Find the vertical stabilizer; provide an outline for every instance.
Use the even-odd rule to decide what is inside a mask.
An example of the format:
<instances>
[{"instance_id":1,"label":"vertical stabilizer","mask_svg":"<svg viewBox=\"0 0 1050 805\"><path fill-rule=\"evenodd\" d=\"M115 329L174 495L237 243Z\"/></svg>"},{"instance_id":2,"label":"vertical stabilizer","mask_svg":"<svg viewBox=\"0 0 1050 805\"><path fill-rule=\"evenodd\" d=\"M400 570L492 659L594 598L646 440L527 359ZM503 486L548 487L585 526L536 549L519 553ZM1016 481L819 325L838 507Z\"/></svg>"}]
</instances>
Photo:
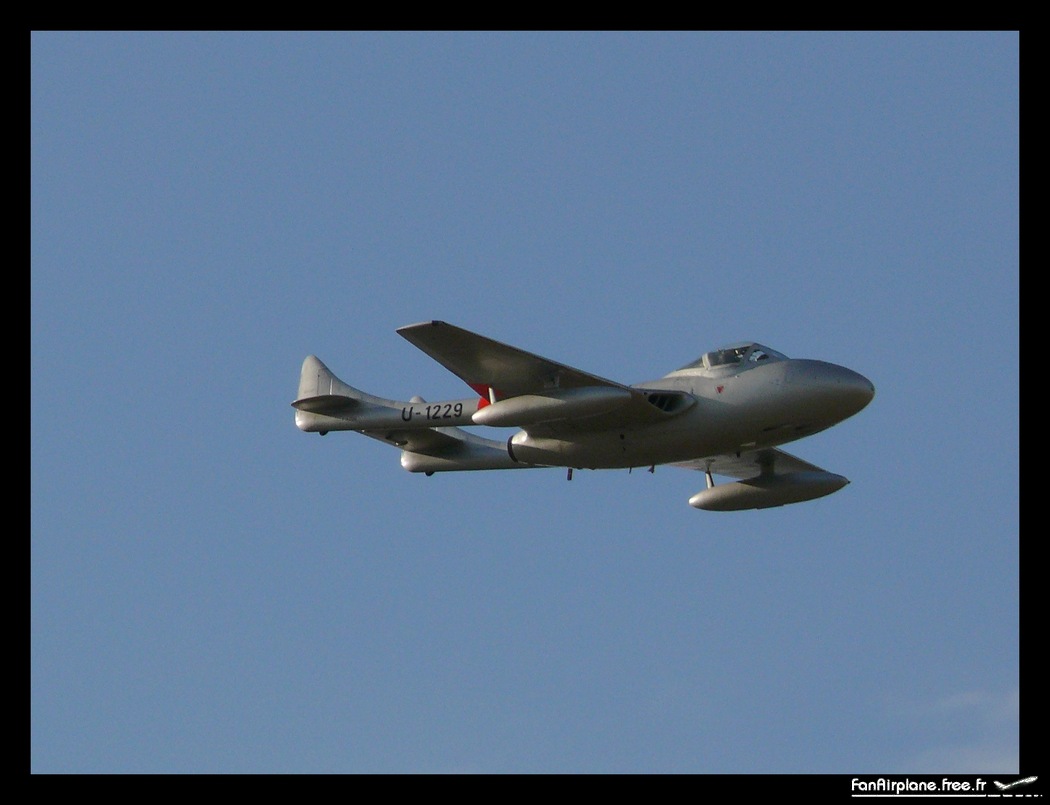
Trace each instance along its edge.
<instances>
[{"instance_id":1,"label":"vertical stabilizer","mask_svg":"<svg viewBox=\"0 0 1050 805\"><path fill-rule=\"evenodd\" d=\"M311 354L304 360L301 371L298 392L298 400L329 395L345 396L357 399L361 399L362 393L337 378L320 359Z\"/></svg>"}]
</instances>

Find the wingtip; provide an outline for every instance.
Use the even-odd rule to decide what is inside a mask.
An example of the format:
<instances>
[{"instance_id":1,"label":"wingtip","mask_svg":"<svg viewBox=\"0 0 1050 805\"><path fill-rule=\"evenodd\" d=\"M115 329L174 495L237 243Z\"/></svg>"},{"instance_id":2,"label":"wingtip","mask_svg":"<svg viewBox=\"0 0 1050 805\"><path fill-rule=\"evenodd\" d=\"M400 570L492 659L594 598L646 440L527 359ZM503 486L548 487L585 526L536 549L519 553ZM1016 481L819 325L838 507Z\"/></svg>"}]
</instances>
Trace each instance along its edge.
<instances>
[{"instance_id":1,"label":"wingtip","mask_svg":"<svg viewBox=\"0 0 1050 805\"><path fill-rule=\"evenodd\" d=\"M442 326L446 324L444 321L436 320L429 320L403 326L396 329L396 332L403 335L408 332L428 327L433 327Z\"/></svg>"}]
</instances>

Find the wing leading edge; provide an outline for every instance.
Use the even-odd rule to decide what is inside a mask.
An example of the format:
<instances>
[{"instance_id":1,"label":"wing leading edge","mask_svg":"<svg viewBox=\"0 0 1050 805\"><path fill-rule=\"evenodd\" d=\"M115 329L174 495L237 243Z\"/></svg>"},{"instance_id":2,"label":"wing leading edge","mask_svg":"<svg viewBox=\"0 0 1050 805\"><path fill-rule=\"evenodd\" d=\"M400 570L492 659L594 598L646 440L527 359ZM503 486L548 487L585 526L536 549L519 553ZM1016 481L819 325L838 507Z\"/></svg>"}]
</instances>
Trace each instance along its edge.
<instances>
[{"instance_id":1,"label":"wing leading edge","mask_svg":"<svg viewBox=\"0 0 1050 805\"><path fill-rule=\"evenodd\" d=\"M620 383L596 376L441 321L431 321L397 328L399 334L476 390L480 387L493 389L500 398L560 389L588 387L628 388Z\"/></svg>"},{"instance_id":2,"label":"wing leading edge","mask_svg":"<svg viewBox=\"0 0 1050 805\"><path fill-rule=\"evenodd\" d=\"M740 479L748 479L760 475L784 474L802 472L827 472L821 468L782 450L777 448L766 448L734 454L712 456L674 464L674 466Z\"/></svg>"},{"instance_id":3,"label":"wing leading edge","mask_svg":"<svg viewBox=\"0 0 1050 805\"><path fill-rule=\"evenodd\" d=\"M512 461L503 443L483 438L467 432L457 427L438 428L405 430L361 430L362 434L401 448L401 467L411 472L422 472L429 475L435 472L504 469L525 469L535 466Z\"/></svg>"}]
</instances>

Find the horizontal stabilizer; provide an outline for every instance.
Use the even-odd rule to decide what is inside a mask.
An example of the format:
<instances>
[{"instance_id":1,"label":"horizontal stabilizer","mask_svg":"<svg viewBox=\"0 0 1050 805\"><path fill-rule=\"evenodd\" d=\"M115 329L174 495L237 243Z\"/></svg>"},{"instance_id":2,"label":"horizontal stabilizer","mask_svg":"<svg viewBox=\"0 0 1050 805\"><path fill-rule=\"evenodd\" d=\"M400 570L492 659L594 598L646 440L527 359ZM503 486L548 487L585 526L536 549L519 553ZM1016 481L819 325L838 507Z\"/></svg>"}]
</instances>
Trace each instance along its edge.
<instances>
[{"instance_id":1,"label":"horizontal stabilizer","mask_svg":"<svg viewBox=\"0 0 1050 805\"><path fill-rule=\"evenodd\" d=\"M353 411L359 404L357 400L341 395L323 395L296 400L292 404L297 410L329 416L338 417Z\"/></svg>"}]
</instances>

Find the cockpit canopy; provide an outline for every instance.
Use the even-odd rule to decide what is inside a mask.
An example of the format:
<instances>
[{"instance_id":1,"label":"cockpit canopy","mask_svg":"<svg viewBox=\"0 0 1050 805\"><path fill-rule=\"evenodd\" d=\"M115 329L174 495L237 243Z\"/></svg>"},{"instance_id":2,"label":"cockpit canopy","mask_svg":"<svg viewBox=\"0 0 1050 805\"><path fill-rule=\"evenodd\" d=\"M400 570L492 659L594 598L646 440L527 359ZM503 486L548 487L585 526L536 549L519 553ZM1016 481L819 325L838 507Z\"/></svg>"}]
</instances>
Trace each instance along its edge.
<instances>
[{"instance_id":1,"label":"cockpit canopy","mask_svg":"<svg viewBox=\"0 0 1050 805\"><path fill-rule=\"evenodd\" d=\"M788 359L785 355L755 342L748 342L731 345L706 353L696 360L682 367L678 371L689 369L712 369L731 366L741 370L763 364Z\"/></svg>"}]
</instances>

